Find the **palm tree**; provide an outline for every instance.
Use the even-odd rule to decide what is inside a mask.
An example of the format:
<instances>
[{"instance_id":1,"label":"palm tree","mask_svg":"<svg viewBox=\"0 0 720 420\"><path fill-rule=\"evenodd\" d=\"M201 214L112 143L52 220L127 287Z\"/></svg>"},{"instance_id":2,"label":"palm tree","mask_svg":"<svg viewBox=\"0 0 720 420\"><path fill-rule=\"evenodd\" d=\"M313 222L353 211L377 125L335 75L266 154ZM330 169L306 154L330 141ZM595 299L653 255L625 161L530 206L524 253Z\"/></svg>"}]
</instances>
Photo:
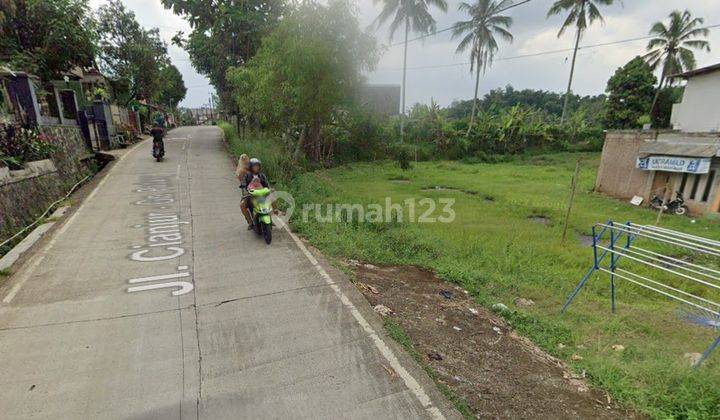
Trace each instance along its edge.
<instances>
[{"instance_id":1,"label":"palm tree","mask_svg":"<svg viewBox=\"0 0 720 420\"><path fill-rule=\"evenodd\" d=\"M495 54L498 50L498 45L495 37L498 36L510 42L514 39L508 30L512 24L512 18L498 14L512 5L513 0L502 0L498 3L493 0L477 0L473 5L462 1L458 6L458 10L466 12L471 16L469 20L456 22L453 28L453 39L463 36L456 50L457 53L464 52L470 47L470 71L475 70L475 84L473 104L470 121L466 135L470 134L474 121L477 104L480 70L484 72L492 63Z\"/></svg>"},{"instance_id":2,"label":"palm tree","mask_svg":"<svg viewBox=\"0 0 720 420\"><path fill-rule=\"evenodd\" d=\"M426 34L435 30L435 21L428 9L432 5L445 12L447 11L447 4L446 0L374 0L375 3L382 2L384 6L376 21L380 26L393 17L392 21L389 26L391 40L398 29L404 24L404 41L401 107L400 121L401 141L404 140L404 121L406 89L406 76L408 41L408 36L410 31L423 34Z\"/></svg>"},{"instance_id":3,"label":"palm tree","mask_svg":"<svg viewBox=\"0 0 720 420\"><path fill-rule=\"evenodd\" d=\"M696 67L696 61L692 49L710 52L709 42L698 38L707 37L709 33L708 28L698 27L704 23L703 18L693 18L691 13L687 10L681 12L676 10L670 13L668 26L663 22L656 22L650 30L650 34L656 36L649 41L647 47L648 53L643 57L654 70L662 64L661 77L651 109L651 117L655 117L657 113L657 104L660 92L668 80L668 76L692 70Z\"/></svg>"},{"instance_id":4,"label":"palm tree","mask_svg":"<svg viewBox=\"0 0 720 420\"><path fill-rule=\"evenodd\" d=\"M603 22L603 18L598 8L598 5L604 5L608 6L613 4L615 0L556 0L547 13L547 17L559 14L565 11L569 12L557 36L560 38L569 27L574 25L576 28L576 38L567 90L565 97L561 120L561 124L564 123L571 93L572 85L577 54L580 40L584 31L597 20Z\"/></svg>"}]
</instances>

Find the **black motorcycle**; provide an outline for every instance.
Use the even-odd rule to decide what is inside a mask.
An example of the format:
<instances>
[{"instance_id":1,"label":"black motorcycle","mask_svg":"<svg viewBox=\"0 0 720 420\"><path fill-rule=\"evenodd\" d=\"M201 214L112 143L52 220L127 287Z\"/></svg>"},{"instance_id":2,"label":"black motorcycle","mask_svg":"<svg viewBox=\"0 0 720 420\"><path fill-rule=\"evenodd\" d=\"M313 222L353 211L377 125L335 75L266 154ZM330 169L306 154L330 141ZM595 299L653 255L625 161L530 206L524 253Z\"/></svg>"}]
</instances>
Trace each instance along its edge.
<instances>
[{"instance_id":1,"label":"black motorcycle","mask_svg":"<svg viewBox=\"0 0 720 420\"><path fill-rule=\"evenodd\" d=\"M678 215L683 215L687 214L688 210L687 206L684 205L684 200L683 195L678 191L675 199L669 202L664 203L664 199L656 195L653 197L650 203L652 207L657 210L661 209L666 212L671 213Z\"/></svg>"},{"instance_id":2,"label":"black motorcycle","mask_svg":"<svg viewBox=\"0 0 720 420\"><path fill-rule=\"evenodd\" d=\"M162 140L153 140L153 149L152 154L158 163L159 162L163 159L164 155L164 149Z\"/></svg>"}]
</instances>

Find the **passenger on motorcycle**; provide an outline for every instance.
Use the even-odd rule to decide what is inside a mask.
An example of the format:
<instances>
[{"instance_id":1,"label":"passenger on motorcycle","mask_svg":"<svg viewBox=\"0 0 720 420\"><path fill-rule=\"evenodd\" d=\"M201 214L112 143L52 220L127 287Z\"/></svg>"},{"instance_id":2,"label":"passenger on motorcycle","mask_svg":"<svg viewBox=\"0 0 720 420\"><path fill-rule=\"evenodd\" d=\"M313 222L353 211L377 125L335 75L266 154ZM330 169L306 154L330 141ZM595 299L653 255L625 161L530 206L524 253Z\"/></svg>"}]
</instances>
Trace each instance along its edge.
<instances>
[{"instance_id":1,"label":"passenger on motorcycle","mask_svg":"<svg viewBox=\"0 0 720 420\"><path fill-rule=\"evenodd\" d=\"M245 175L240 186L240 187L243 192L243 198L241 202L241 206L242 212L248 223L248 230L254 229L252 217L252 202L248 190L263 188L269 188L269 184L264 173L261 172L261 160L252 157L249 162L249 171Z\"/></svg>"}]
</instances>

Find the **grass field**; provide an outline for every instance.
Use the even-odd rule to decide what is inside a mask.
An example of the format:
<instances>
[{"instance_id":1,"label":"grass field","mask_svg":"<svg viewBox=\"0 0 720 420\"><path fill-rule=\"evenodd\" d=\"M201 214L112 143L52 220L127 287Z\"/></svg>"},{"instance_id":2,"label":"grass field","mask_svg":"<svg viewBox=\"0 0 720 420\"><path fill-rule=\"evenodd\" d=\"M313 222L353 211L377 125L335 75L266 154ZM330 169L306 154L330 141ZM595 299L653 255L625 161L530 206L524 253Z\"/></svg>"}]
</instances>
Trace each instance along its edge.
<instances>
[{"instance_id":1,"label":"grass field","mask_svg":"<svg viewBox=\"0 0 720 420\"><path fill-rule=\"evenodd\" d=\"M702 352L714 338L713 332L679 320L676 305L627 283L619 282L617 314L610 313L608 276L596 275L566 314L559 315L561 304L591 264L591 250L581 239L594 223L609 220L654 223L656 213L592 193L599 154L556 154L522 157L508 163L471 165L454 162L422 162L403 172L393 163L356 164L299 175L291 186L298 203L334 203L383 204L387 196L397 203L414 198L454 198L455 221L451 223L405 223L319 222L312 215L305 221L299 209L293 216L293 227L328 255L382 264L412 264L432 269L442 277L469 290L479 303L489 306L500 301L512 309L503 314L511 325L550 353L567 361L579 372L585 370L591 383L608 391L612 397L655 418L720 418L720 351L702 368L694 372L683 357L686 352ZM720 237L718 220L663 216L662 226L716 238ZM572 174L577 157L584 158L567 244L559 244ZM519 296L537 302L531 308L515 308L512 301ZM612 350L614 344L624 345L625 351ZM543 224L532 216L547 217Z\"/></svg>"}]
</instances>

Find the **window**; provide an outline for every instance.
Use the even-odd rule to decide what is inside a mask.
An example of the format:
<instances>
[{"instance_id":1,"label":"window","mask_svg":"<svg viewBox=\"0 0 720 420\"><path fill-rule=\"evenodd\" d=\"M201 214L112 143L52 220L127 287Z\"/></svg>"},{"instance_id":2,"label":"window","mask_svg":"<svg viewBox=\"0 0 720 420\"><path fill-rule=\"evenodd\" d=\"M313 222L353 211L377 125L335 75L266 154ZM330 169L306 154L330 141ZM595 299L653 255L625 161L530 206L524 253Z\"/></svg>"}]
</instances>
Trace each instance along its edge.
<instances>
[{"instance_id":1,"label":"window","mask_svg":"<svg viewBox=\"0 0 720 420\"><path fill-rule=\"evenodd\" d=\"M679 190L681 194L685 195L685 191L689 174L686 171L683 175L681 183Z\"/></svg>"},{"instance_id":2,"label":"window","mask_svg":"<svg viewBox=\"0 0 720 420\"><path fill-rule=\"evenodd\" d=\"M697 192L699 185L700 177L701 176L696 174L695 176L694 174L694 180L693 185L691 191L690 197L688 197L692 200L695 200Z\"/></svg>"},{"instance_id":3,"label":"window","mask_svg":"<svg viewBox=\"0 0 720 420\"><path fill-rule=\"evenodd\" d=\"M75 100L75 96L74 91L70 90L64 90L60 92L60 99L62 103L63 111L63 117L66 119L77 119L77 110Z\"/></svg>"},{"instance_id":4,"label":"window","mask_svg":"<svg viewBox=\"0 0 720 420\"><path fill-rule=\"evenodd\" d=\"M715 174L715 170L710 170L710 172L708 173L706 181L702 198L701 202L707 202L713 185Z\"/></svg>"}]
</instances>

